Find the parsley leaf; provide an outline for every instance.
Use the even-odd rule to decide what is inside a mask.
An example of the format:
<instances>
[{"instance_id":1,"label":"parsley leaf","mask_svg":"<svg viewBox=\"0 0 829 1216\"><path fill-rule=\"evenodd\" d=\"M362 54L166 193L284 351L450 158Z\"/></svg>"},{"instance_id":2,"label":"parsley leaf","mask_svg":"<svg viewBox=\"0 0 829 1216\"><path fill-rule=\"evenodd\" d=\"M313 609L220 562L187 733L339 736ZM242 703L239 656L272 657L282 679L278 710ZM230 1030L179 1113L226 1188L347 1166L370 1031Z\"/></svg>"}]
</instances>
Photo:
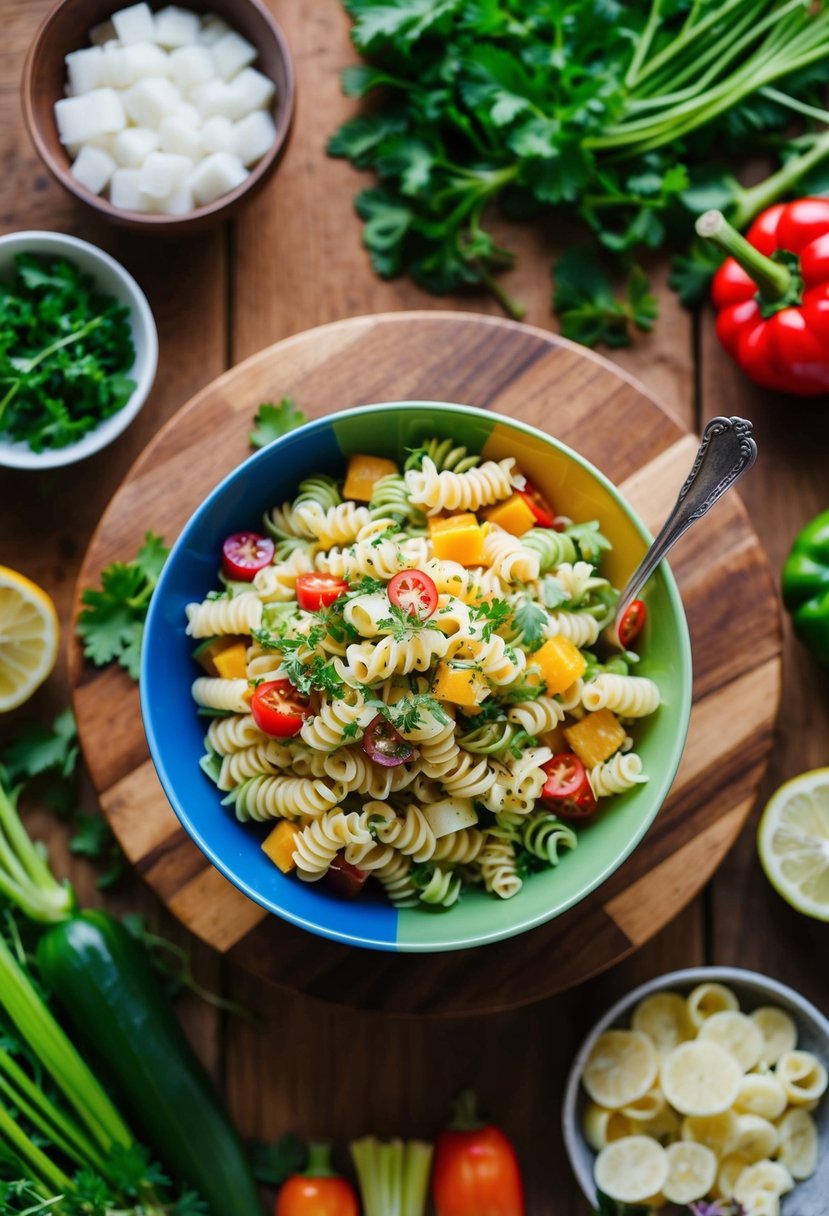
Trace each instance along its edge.
<instances>
[{"instance_id":1,"label":"parsley leaf","mask_svg":"<svg viewBox=\"0 0 829 1216\"><path fill-rule=\"evenodd\" d=\"M576 544L583 560L595 565L599 559L602 552L612 549L611 543L599 530L599 522L594 520L570 525L565 530L565 534L571 538Z\"/></svg>"},{"instance_id":2,"label":"parsley leaf","mask_svg":"<svg viewBox=\"0 0 829 1216\"><path fill-rule=\"evenodd\" d=\"M488 641L496 630L508 620L512 614L511 604L502 599L494 599L490 601L485 601L470 609L470 617L473 622L481 627L481 637L483 641Z\"/></svg>"},{"instance_id":3,"label":"parsley leaf","mask_svg":"<svg viewBox=\"0 0 829 1216\"><path fill-rule=\"evenodd\" d=\"M561 581L553 575L545 575L541 581L540 587L542 600L547 609L553 610L570 598Z\"/></svg>"},{"instance_id":4,"label":"parsley leaf","mask_svg":"<svg viewBox=\"0 0 829 1216\"><path fill-rule=\"evenodd\" d=\"M651 292L644 272L638 266L632 269L628 278L625 298L616 298L612 283L590 248L583 246L568 249L557 262L554 271L554 307L560 318L563 336L589 346L603 343L613 348L630 344L632 327L644 332L650 331L658 314L658 302Z\"/></svg>"},{"instance_id":5,"label":"parsley leaf","mask_svg":"<svg viewBox=\"0 0 829 1216\"><path fill-rule=\"evenodd\" d=\"M254 418L255 427L249 434L249 442L254 449L261 449L285 434L307 422L308 418L301 410L297 409L292 399L286 396L280 399L278 405L271 402L261 403Z\"/></svg>"},{"instance_id":6,"label":"parsley leaf","mask_svg":"<svg viewBox=\"0 0 829 1216\"><path fill-rule=\"evenodd\" d=\"M100 589L85 588L80 599L84 606L78 617L76 631L84 643L84 654L98 667L117 660L134 680L138 680L143 630L150 599L169 551L160 537L148 531L143 545L131 563L114 562L102 571Z\"/></svg>"},{"instance_id":7,"label":"parsley leaf","mask_svg":"<svg viewBox=\"0 0 829 1216\"><path fill-rule=\"evenodd\" d=\"M71 708L66 707L55 719L51 729L35 722L22 724L5 752L3 762L10 779L15 782L19 777L32 778L49 773L66 781L70 780L74 775L79 752L76 725Z\"/></svg>"},{"instance_id":8,"label":"parsley leaf","mask_svg":"<svg viewBox=\"0 0 829 1216\"><path fill-rule=\"evenodd\" d=\"M512 619L514 625L520 632L523 646L530 651L538 649L543 639L543 629L548 620L547 614L542 607L535 602L530 595L524 594L518 600L513 610Z\"/></svg>"}]
</instances>

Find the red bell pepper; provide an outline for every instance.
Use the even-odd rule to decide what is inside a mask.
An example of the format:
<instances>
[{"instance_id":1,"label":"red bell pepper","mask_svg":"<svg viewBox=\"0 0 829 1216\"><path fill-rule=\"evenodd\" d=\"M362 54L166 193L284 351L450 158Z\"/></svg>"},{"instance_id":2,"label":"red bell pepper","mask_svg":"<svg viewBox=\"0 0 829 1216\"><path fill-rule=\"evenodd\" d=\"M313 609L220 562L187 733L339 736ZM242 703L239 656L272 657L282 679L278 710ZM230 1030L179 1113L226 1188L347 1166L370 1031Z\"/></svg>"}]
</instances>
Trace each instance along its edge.
<instances>
[{"instance_id":1,"label":"red bell pepper","mask_svg":"<svg viewBox=\"0 0 829 1216\"><path fill-rule=\"evenodd\" d=\"M774 205L760 214L743 238L716 210L705 213L697 222L697 231L730 254L715 275L712 286L712 301L717 312L716 331L723 346L752 380L765 387L800 396L815 396L829 392L829 198L804 198L791 203Z\"/></svg>"},{"instance_id":2,"label":"red bell pepper","mask_svg":"<svg viewBox=\"0 0 829 1216\"><path fill-rule=\"evenodd\" d=\"M503 1132L492 1124L486 1124L477 1118L474 1095L467 1090L457 1099L453 1120L437 1139L432 1176L432 1197L437 1216L525 1216L523 1186L517 1157L513 1146Z\"/></svg>"},{"instance_id":3,"label":"red bell pepper","mask_svg":"<svg viewBox=\"0 0 829 1216\"><path fill-rule=\"evenodd\" d=\"M292 1175L282 1186L276 1201L275 1216L360 1216L359 1204L354 1189L348 1181L333 1172L330 1162L330 1146L324 1143L313 1143L309 1144L308 1167L304 1173Z\"/></svg>"}]
</instances>

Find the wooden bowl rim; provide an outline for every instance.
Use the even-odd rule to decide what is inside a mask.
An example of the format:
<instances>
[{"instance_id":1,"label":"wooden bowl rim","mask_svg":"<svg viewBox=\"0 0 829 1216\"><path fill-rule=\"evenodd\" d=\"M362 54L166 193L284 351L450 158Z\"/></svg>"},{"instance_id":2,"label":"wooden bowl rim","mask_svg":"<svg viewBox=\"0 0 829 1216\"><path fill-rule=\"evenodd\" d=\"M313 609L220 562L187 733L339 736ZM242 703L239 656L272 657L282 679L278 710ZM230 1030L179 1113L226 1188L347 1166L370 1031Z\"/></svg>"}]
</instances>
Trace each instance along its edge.
<instances>
[{"instance_id":1,"label":"wooden bowl rim","mask_svg":"<svg viewBox=\"0 0 829 1216\"><path fill-rule=\"evenodd\" d=\"M276 118L282 118L282 129L277 122L277 135L271 147L239 186L210 203L181 215L144 213L114 207L109 201L87 190L79 184L66 166L59 162L41 133L32 102L34 64L50 32L50 28L57 13L77 0L58 0L41 21L26 54L20 86L23 115L29 135L38 154L55 179L77 198L113 223L146 231L158 231L169 234L174 230L203 225L207 220L220 218L220 213L232 210L248 193L256 190L276 166L285 148L293 123L296 87L292 56L285 36L280 26L261 0L236 0L255 10L269 29L285 71L285 88L281 98L277 100Z\"/></svg>"}]
</instances>

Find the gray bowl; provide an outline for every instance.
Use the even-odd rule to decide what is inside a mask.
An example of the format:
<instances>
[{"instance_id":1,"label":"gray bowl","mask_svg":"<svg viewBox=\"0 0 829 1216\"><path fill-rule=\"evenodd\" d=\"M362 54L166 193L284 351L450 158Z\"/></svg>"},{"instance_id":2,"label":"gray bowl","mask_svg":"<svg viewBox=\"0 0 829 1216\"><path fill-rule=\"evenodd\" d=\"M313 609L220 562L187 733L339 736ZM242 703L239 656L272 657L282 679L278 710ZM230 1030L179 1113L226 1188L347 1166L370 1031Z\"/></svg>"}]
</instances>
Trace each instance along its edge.
<instances>
[{"instance_id":1,"label":"gray bowl","mask_svg":"<svg viewBox=\"0 0 829 1216\"><path fill-rule=\"evenodd\" d=\"M762 974L737 968L723 966L690 968L669 973L641 985L616 1003L591 1030L577 1054L568 1077L562 1111L563 1136L568 1157L583 1193L594 1206L597 1201L593 1173L595 1154L582 1133L583 1112L588 1100L580 1082L585 1062L597 1038L608 1028L629 1026L633 1007L646 996L669 989L686 994L700 983L716 981L733 988L742 1010L748 1012L761 1005L776 1004L792 1015L798 1029L798 1047L812 1052L829 1065L829 1020L813 1005L793 989ZM798 1184L781 1202L781 1216L826 1216L829 1211L829 1096L825 1096L812 1115L818 1124L819 1136L818 1164L814 1175ZM685 1210L670 1204L660 1210L665 1216Z\"/></svg>"}]
</instances>

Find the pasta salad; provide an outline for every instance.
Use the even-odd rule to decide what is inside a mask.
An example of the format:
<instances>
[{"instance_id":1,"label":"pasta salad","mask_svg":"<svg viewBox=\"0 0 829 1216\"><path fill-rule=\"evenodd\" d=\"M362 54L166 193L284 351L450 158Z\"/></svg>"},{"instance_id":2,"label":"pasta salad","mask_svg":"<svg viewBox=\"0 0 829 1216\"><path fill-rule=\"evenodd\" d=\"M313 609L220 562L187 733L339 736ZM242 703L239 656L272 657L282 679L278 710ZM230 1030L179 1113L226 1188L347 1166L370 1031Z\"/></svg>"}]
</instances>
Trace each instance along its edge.
<instances>
[{"instance_id":1,"label":"pasta salad","mask_svg":"<svg viewBox=\"0 0 829 1216\"><path fill-rule=\"evenodd\" d=\"M637 600L619 627L624 652L602 643L619 595L598 569L609 544L596 521L577 523L557 514L509 458L487 461L448 440L431 439L408 454L403 466L376 456L352 455L343 482L321 473L302 480L296 497L266 513L263 532L236 533L223 542L221 589L186 607L188 635L199 642L194 655L203 669L191 688L200 713L211 717L202 765L239 821L274 824L261 846L281 871L353 896L371 876L397 907L450 907L472 883L503 899L516 895L531 872L554 866L579 843L574 824L593 815L601 803L648 779L630 733L636 721L658 710L660 691L652 680L630 674L637 657L630 649L645 621L645 605Z\"/></svg>"}]
</instances>

